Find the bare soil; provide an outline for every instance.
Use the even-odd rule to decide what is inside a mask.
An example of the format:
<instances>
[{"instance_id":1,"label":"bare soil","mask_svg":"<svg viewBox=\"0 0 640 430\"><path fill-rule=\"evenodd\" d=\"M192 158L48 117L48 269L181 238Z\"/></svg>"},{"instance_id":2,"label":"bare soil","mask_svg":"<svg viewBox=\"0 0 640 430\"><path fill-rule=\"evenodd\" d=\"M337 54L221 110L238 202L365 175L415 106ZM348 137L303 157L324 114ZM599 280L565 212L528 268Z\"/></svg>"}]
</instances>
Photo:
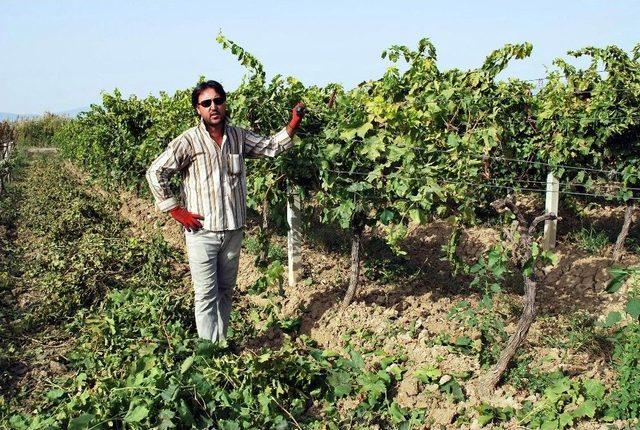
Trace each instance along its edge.
<instances>
[{"instance_id":1,"label":"bare soil","mask_svg":"<svg viewBox=\"0 0 640 430\"><path fill-rule=\"evenodd\" d=\"M26 149L26 153L29 155L38 154L55 154L58 152L58 148L54 147L31 147Z\"/></svg>"},{"instance_id":2,"label":"bare soil","mask_svg":"<svg viewBox=\"0 0 640 430\"><path fill-rule=\"evenodd\" d=\"M428 366L438 367L444 376L466 373L476 376L481 372L478 354L466 352L446 342L465 336L478 344L480 337L479 329L469 329L448 315L462 300L476 306L483 294L469 287L469 278L453 276L451 264L443 259L442 246L446 244L453 228L446 220L436 220L425 225L412 227L403 245L411 265L417 269L414 275L383 280L361 275L359 288L353 303L345 309L339 307L349 279L349 254L344 251L332 251L324 244L309 240L302 245L303 282L292 288L285 281L285 297L282 303L282 314L301 317L301 333L308 335L322 347L341 351L348 345L373 354L367 358L367 367L376 368L377 362L375 351L406 356L404 377L394 398L404 408L426 407L429 412L429 422L436 428L449 428L465 407L469 416L475 414L471 408L482 399L472 397L457 405L440 392L437 384L423 384L413 376L415 370ZM555 266L545 268L538 282L537 316L521 353L532 358L529 368L541 372L562 370L571 375L597 378L611 384L614 379L607 345L592 345L588 348L575 349L556 346L571 333L571 319L582 312L602 320L610 310L623 310L624 288L618 294L607 294L605 289L610 277L608 270L612 265L612 244L596 255L580 250L571 240L571 233L582 227L585 222L607 231L614 240L624 216L624 207L602 207L586 211L581 219L571 213L561 211L556 252L559 260ZM171 246L184 250L184 236L179 226L167 215L156 210L150 202L122 191L120 213L132 223L132 234L149 237L160 232ZM500 239L500 230L485 226L464 229L457 253L462 260L472 263ZM505 294L498 305L504 319L507 333L514 332L521 305L520 291L517 282ZM522 401L533 396L529 391L503 384L489 401L495 405L518 408ZM244 292L261 275L254 265L254 256L244 251L241 256L237 289ZM275 345L280 334L273 330L260 340L261 346L248 340L246 348ZM543 204L538 198L524 201L529 216L543 213ZM623 255L621 266L638 264L638 255L628 252ZM377 237L369 231L364 241L364 249L376 243ZM175 271L188 282L188 267L186 263ZM286 250L286 237L273 236L273 241ZM85 177L75 166L67 165L68 169L80 178ZM600 428L594 423L583 423L580 428ZM255 235L256 227L247 227L247 236ZM505 428L518 428L517 423L511 423ZM470 381L460 379L464 389ZM365 259L375 259L379 256L368 254ZM98 187L93 187L96 193L105 193ZM244 294L248 300L261 300ZM345 403L344 408L356 407Z\"/></svg>"}]
</instances>

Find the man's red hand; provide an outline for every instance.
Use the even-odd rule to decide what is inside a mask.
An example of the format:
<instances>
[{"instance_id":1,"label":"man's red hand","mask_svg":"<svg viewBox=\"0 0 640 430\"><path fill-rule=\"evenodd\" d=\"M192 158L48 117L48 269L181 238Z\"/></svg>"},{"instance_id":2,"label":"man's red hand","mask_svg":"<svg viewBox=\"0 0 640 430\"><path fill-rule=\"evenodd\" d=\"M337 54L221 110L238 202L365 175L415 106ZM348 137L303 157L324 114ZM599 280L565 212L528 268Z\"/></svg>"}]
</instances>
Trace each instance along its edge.
<instances>
[{"instance_id":1,"label":"man's red hand","mask_svg":"<svg viewBox=\"0 0 640 430\"><path fill-rule=\"evenodd\" d=\"M171 216L177 221L183 225L188 231L196 231L202 228L202 225L199 220L204 220L204 216L197 214L188 212L186 209L180 206L177 206L169 211Z\"/></svg>"},{"instance_id":2,"label":"man's red hand","mask_svg":"<svg viewBox=\"0 0 640 430\"><path fill-rule=\"evenodd\" d=\"M297 129L304 116L306 112L306 108L303 102L298 102L292 110L292 118L288 126L293 130Z\"/></svg>"}]
</instances>

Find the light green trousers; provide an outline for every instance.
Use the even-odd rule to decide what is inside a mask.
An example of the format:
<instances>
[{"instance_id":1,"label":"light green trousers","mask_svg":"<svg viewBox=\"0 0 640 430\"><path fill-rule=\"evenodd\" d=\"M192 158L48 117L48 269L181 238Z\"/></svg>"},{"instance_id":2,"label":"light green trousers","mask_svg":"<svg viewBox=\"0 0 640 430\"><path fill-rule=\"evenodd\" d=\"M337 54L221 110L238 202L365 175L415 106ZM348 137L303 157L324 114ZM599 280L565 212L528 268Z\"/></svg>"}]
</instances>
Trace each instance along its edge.
<instances>
[{"instance_id":1,"label":"light green trousers","mask_svg":"<svg viewBox=\"0 0 640 430\"><path fill-rule=\"evenodd\" d=\"M185 232L188 257L195 296L195 318L197 330L199 337L214 342L225 339L230 317L233 291L235 287L238 272L240 251L243 235L243 229L217 232L202 229L196 232Z\"/></svg>"}]
</instances>

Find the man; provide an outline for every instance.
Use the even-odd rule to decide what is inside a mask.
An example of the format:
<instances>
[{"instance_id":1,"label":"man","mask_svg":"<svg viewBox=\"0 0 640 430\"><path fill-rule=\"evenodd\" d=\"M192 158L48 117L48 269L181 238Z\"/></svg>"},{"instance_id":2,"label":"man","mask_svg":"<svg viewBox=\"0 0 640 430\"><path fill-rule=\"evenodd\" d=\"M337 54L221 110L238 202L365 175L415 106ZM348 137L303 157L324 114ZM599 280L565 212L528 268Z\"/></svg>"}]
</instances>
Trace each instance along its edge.
<instances>
[{"instance_id":1,"label":"man","mask_svg":"<svg viewBox=\"0 0 640 430\"><path fill-rule=\"evenodd\" d=\"M146 176L158 208L162 211L169 212L174 219L184 226L189 263L195 294L195 318L199 337L216 342L225 338L230 316L232 293L236 282L241 244L246 215L246 177L244 157L275 156L292 146L291 139L296 132L304 114L304 104L298 103L292 111L292 118L288 125L272 137L266 138L247 130L229 125L226 119L226 94L221 84L212 80L197 84L192 93L192 106L200 117L200 124L187 130L169 143L168 147L151 165L147 171ZM169 180L175 172L180 172L182 181L180 190L182 206L170 190Z\"/></svg>"}]
</instances>

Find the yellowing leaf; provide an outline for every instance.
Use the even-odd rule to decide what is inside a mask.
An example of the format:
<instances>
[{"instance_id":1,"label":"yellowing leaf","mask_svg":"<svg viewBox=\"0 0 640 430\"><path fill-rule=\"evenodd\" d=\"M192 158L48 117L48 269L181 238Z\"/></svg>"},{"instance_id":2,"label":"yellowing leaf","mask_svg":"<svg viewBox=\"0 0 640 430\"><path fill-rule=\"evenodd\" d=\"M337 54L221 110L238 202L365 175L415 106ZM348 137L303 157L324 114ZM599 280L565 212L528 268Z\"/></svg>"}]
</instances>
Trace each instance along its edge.
<instances>
[{"instance_id":1,"label":"yellowing leaf","mask_svg":"<svg viewBox=\"0 0 640 430\"><path fill-rule=\"evenodd\" d=\"M194 356L190 356L182 363L181 368L181 374L183 374L187 372L192 365L194 361L195 357Z\"/></svg>"}]
</instances>

